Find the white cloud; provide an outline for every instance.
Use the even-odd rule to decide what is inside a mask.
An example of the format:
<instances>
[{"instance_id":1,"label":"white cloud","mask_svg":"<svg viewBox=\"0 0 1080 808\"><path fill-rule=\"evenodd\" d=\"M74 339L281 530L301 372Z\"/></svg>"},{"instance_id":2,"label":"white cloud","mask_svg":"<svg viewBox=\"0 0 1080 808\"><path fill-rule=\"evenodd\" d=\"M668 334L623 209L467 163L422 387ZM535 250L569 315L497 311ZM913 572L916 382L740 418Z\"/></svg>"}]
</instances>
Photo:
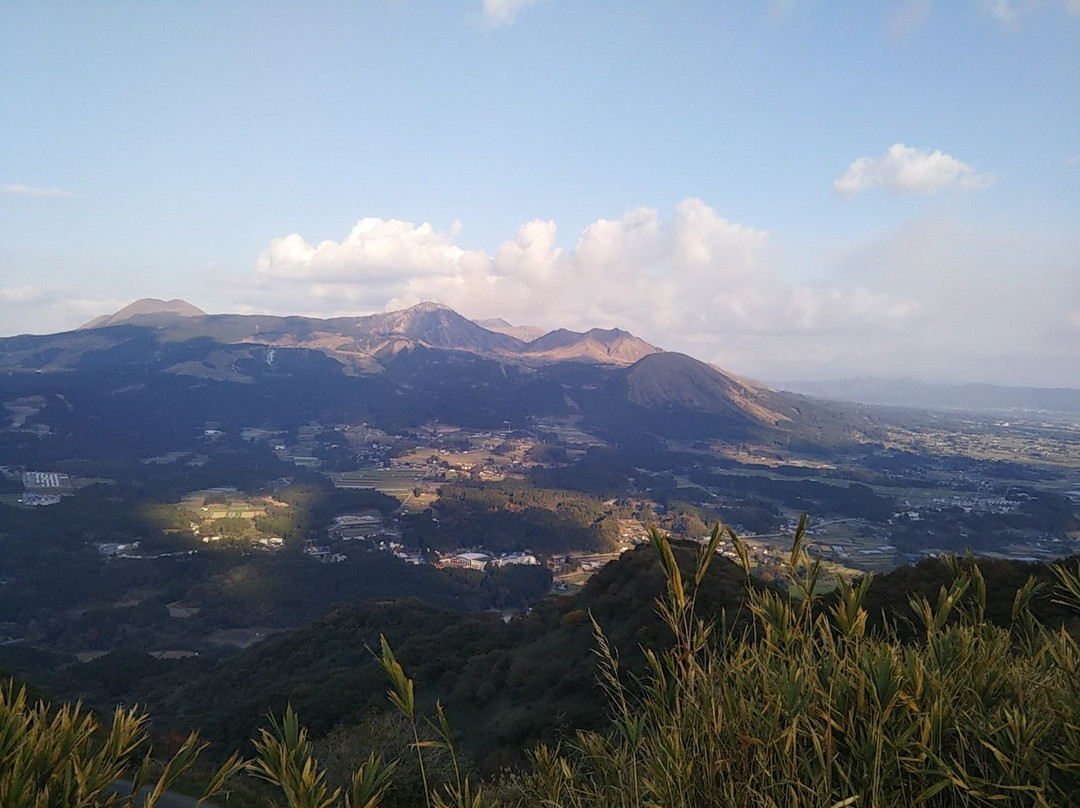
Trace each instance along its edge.
<instances>
[{"instance_id":1,"label":"white cloud","mask_svg":"<svg viewBox=\"0 0 1080 808\"><path fill-rule=\"evenodd\" d=\"M48 298L48 293L44 290L37 287L29 286L20 286L22 287L4 288L0 288L0 304L30 304L42 302Z\"/></svg>"},{"instance_id":2,"label":"white cloud","mask_svg":"<svg viewBox=\"0 0 1080 808\"><path fill-rule=\"evenodd\" d=\"M324 316L358 315L436 300L472 318L500 316L516 324L577 329L620 327L666 349L683 351L739 373L771 379L820 378L862 374L1080 386L1074 346L1080 306L1080 245L1074 236L1032 237L1000 227L981 231L936 214L870 240L781 258L766 231L730 221L699 199L686 199L667 217L650 208L632 209L619 218L593 221L570 244L560 239L555 222L531 221L491 252L460 247L458 229L380 219L364 219L341 241L310 245L299 234L275 241L258 257L255 275L236 287L236 299L256 311Z\"/></svg>"},{"instance_id":3,"label":"white cloud","mask_svg":"<svg viewBox=\"0 0 1080 808\"><path fill-rule=\"evenodd\" d=\"M518 12L526 6L536 2L536 0L483 0L483 18L486 23L493 26L501 26L513 24Z\"/></svg>"},{"instance_id":4,"label":"white cloud","mask_svg":"<svg viewBox=\"0 0 1080 808\"><path fill-rule=\"evenodd\" d=\"M567 242L552 221L529 221L491 251L464 248L457 224L446 228L378 218L363 219L339 242L309 243L298 233L269 243L246 278L215 277L205 288L219 311L327 316L354 316L435 299L473 318L500 316L516 324L556 328L622 327L665 349L682 351L742 374L769 379L831 378L855 375L913 376L934 379L1080 387L1080 367L1075 348L1080 319L1080 240L1073 232L1026 234L1000 222L992 228L975 228L938 211L886 233L853 242L781 253L767 231L727 220L700 199L686 199L666 216L651 208L632 209L619 218L598 219ZM0 288L0 319L5 333L61 331L123 307L131 299L104 299L75 290L52 290L29 285Z\"/></svg>"},{"instance_id":5,"label":"white cloud","mask_svg":"<svg viewBox=\"0 0 1080 808\"><path fill-rule=\"evenodd\" d=\"M995 181L994 175L977 173L974 168L943 152L916 149L897 143L890 147L882 158L861 157L852 162L843 175L834 181L833 190L849 199L869 189L882 188L900 195L935 193L950 188L959 188L963 190L981 190L992 186Z\"/></svg>"},{"instance_id":6,"label":"white cloud","mask_svg":"<svg viewBox=\"0 0 1080 808\"><path fill-rule=\"evenodd\" d=\"M776 21L783 21L788 19L794 15L799 9L807 4L805 0L769 0L767 7L767 13L768 17Z\"/></svg>"},{"instance_id":7,"label":"white cloud","mask_svg":"<svg viewBox=\"0 0 1080 808\"><path fill-rule=\"evenodd\" d=\"M435 275L449 273L465 253L450 242L449 235L436 233L428 223L418 226L397 220L366 218L359 221L347 237L340 242L324 241L314 247L297 234L274 240L258 259L256 270L258 275L269 278L288 278L293 277L322 282L331 282L344 279L376 281L383 278L395 277L405 270L412 274Z\"/></svg>"},{"instance_id":8,"label":"white cloud","mask_svg":"<svg viewBox=\"0 0 1080 808\"><path fill-rule=\"evenodd\" d=\"M820 333L849 333L853 330L873 326L879 329L891 329L904 326L919 315L922 307L918 301L908 298L896 297L860 288L845 293L833 288L796 287L790 292L789 315L798 328L805 331L816 331Z\"/></svg>"},{"instance_id":9,"label":"white cloud","mask_svg":"<svg viewBox=\"0 0 1080 808\"><path fill-rule=\"evenodd\" d=\"M43 198L71 198L76 195L71 192L56 188L45 188L16 184L3 185L1 189L5 194L38 197Z\"/></svg>"},{"instance_id":10,"label":"white cloud","mask_svg":"<svg viewBox=\"0 0 1080 808\"><path fill-rule=\"evenodd\" d=\"M584 330L594 327L622 327L669 349L690 351L717 363L741 358L723 342L742 333L800 340L816 333L844 335L891 332L922 313L918 300L873 291L856 282L833 288L786 285L772 265L767 232L726 220L698 198L681 201L670 220L649 208L632 209L619 219L599 219L584 229L571 249L559 248L554 222L530 221L491 254L458 247L455 232L441 233L430 225L365 218L343 240L311 246L299 234L276 240L256 259L255 283L244 284L247 301L261 300L263 310L326 316L356 315L436 300L474 318L500 316L514 323Z\"/></svg>"}]
</instances>

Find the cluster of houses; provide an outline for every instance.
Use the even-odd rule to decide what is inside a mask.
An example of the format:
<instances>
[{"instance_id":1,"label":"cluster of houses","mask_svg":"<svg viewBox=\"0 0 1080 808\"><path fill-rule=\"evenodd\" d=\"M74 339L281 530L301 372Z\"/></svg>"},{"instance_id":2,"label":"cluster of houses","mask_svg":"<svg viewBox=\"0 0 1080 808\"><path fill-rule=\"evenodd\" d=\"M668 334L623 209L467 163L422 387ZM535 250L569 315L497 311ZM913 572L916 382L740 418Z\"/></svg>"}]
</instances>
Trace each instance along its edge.
<instances>
[{"instance_id":1,"label":"cluster of houses","mask_svg":"<svg viewBox=\"0 0 1080 808\"><path fill-rule=\"evenodd\" d=\"M30 506L34 507L41 506L48 506L58 504L61 500L60 494L49 494L33 492L24 492L19 499L19 503L25 506Z\"/></svg>"},{"instance_id":2,"label":"cluster of houses","mask_svg":"<svg viewBox=\"0 0 1080 808\"><path fill-rule=\"evenodd\" d=\"M346 558L343 552L333 552L331 548L339 548L346 542L363 541L369 549L389 553L409 564L420 565L431 563L423 554L409 551L400 540L400 532L385 528L381 514L376 511L337 516L329 529L327 545L311 545L303 551L311 557L331 563ZM439 554L434 564L440 568L453 567L478 570L509 565L539 565L540 561L529 551L496 555L478 551L460 551L447 554Z\"/></svg>"},{"instance_id":3,"label":"cluster of houses","mask_svg":"<svg viewBox=\"0 0 1080 808\"><path fill-rule=\"evenodd\" d=\"M382 515L375 511L370 511L359 514L349 514L336 517L328 532L326 545L309 540L303 549L304 555L323 563L340 563L348 559L348 555L340 550L341 544L361 540L370 542L382 533L383 525Z\"/></svg>"},{"instance_id":4,"label":"cluster of houses","mask_svg":"<svg viewBox=\"0 0 1080 808\"><path fill-rule=\"evenodd\" d=\"M339 563L347 560L348 556L340 552L332 552L329 547L317 545L313 543L307 543L303 549L303 553L313 559L325 563Z\"/></svg>"},{"instance_id":5,"label":"cluster of houses","mask_svg":"<svg viewBox=\"0 0 1080 808\"><path fill-rule=\"evenodd\" d=\"M513 565L539 565L540 561L529 551L515 553L503 554L497 556L482 552L464 552L440 557L436 565L442 568L451 567L479 570L486 570L488 566L497 567Z\"/></svg>"},{"instance_id":6,"label":"cluster of houses","mask_svg":"<svg viewBox=\"0 0 1080 808\"><path fill-rule=\"evenodd\" d=\"M24 487L30 489L38 488L43 489L54 489L69 488L71 485L70 476L64 473L52 472L27 471L22 474L22 479Z\"/></svg>"}]
</instances>

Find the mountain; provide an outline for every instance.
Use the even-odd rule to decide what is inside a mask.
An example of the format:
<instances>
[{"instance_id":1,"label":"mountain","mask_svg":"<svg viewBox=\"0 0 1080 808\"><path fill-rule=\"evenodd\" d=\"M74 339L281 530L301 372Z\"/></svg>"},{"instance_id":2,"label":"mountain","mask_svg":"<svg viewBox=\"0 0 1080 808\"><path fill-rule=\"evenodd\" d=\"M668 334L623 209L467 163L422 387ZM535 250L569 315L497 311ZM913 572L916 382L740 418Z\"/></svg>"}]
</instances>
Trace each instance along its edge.
<instances>
[{"instance_id":1,"label":"mountain","mask_svg":"<svg viewBox=\"0 0 1080 808\"><path fill-rule=\"evenodd\" d=\"M150 319L159 319L157 315L169 315L185 317L205 316L205 312L182 299L175 299L168 301L152 298L143 298L132 303L111 315L105 315L94 319L82 325L79 329L90 329L130 322L144 322Z\"/></svg>"},{"instance_id":2,"label":"mountain","mask_svg":"<svg viewBox=\"0 0 1080 808\"><path fill-rule=\"evenodd\" d=\"M561 329L528 342L504 331L514 328L505 323L502 331L488 329L441 304L426 302L399 311L329 319L259 315L208 315L182 301L141 300L112 315L101 317L82 326L80 330L104 329L123 324L155 325L164 340L181 341L204 336L226 344L256 344L277 347L316 349L334 357L353 372L376 372L381 360L400 351L420 347L465 352L499 360L542 364L571 360L626 366L659 349L622 330L593 329L583 334Z\"/></svg>"},{"instance_id":3,"label":"mountain","mask_svg":"<svg viewBox=\"0 0 1080 808\"><path fill-rule=\"evenodd\" d=\"M374 356L408 347L421 346L446 350L464 351L486 356L513 354L520 350L522 344L520 340L485 329L449 308L437 303L425 302L403 310L354 318L336 318L323 321L322 331L343 336L352 336L356 346ZM338 345L338 351L344 350L346 345Z\"/></svg>"},{"instance_id":4,"label":"mountain","mask_svg":"<svg viewBox=\"0 0 1080 808\"><path fill-rule=\"evenodd\" d=\"M752 384L686 355L678 353L659 353L644 357L626 373L627 397L633 403L650 408L680 408L730 415L745 415L758 420L774 423L792 420L787 416L766 406L763 396L773 392L767 387Z\"/></svg>"},{"instance_id":5,"label":"mountain","mask_svg":"<svg viewBox=\"0 0 1080 808\"><path fill-rule=\"evenodd\" d=\"M831 451L869 438L879 426L864 416L857 417L850 406L821 402L743 379L691 357L675 352L659 352L647 355L628 367L609 370L593 391L597 379L580 381L567 391L586 418L586 424L609 441L620 444L646 435L672 439L750 441L765 445L793 445L793 439L811 451Z\"/></svg>"},{"instance_id":6,"label":"mountain","mask_svg":"<svg viewBox=\"0 0 1080 808\"><path fill-rule=\"evenodd\" d=\"M454 614L416 601L386 600L339 604L305 625L267 639L224 662L207 663L159 685L155 715L170 716L177 724L201 726L216 741L237 744L254 735L267 712L280 714L290 702L317 735L337 725L356 723L385 705L385 674L370 651L385 635L400 662L418 684L418 701L427 705L439 698L466 748L490 769L537 741L555 743L567 726L588 728L604 726L606 703L597 681L597 655L592 620L602 627L607 642L618 651L621 668L629 679L646 673L645 648L660 653L671 646L671 636L657 614L656 603L665 594L665 576L653 547L643 545L600 569L577 594L538 601L529 613L506 623L492 613ZM905 641L915 639L906 605L913 594L932 600L952 582L945 564L931 560L872 578L865 601L868 624L880 627L888 621ZM1000 560L979 562L985 578L988 625L1010 626L1012 601L1030 575L1047 589L1031 601L1036 618L1055 628L1068 619L1068 612L1051 603L1053 575L1047 566ZM700 615L729 615L725 628L737 636L749 622L743 569L727 558L717 557L694 592ZM693 574L695 546L675 543L671 550L685 577Z\"/></svg>"},{"instance_id":7,"label":"mountain","mask_svg":"<svg viewBox=\"0 0 1080 808\"><path fill-rule=\"evenodd\" d=\"M527 353L534 357L543 357L554 360L579 360L618 364L631 364L648 355L657 353L659 349L620 329L596 329L583 333L559 329L531 341L527 346Z\"/></svg>"},{"instance_id":8,"label":"mountain","mask_svg":"<svg viewBox=\"0 0 1080 808\"><path fill-rule=\"evenodd\" d=\"M207 421L235 424L324 421L377 423L392 430L434 421L475 428L526 427L537 418L578 418L586 429L616 442L643 435L697 439L720 437L789 442L789 435L805 431L804 439L816 445L838 445L857 433L846 410L747 381L685 355L665 352L620 329L592 329L583 333L560 329L528 342L485 328L441 304L424 303L399 311L329 319L261 315L205 314L182 301L140 301L71 333L0 339L0 373L6 373L11 397L40 395L45 386L66 397L96 390L95 417L111 423L125 407L138 414L116 423L126 443L166 443L166 431L155 419L167 418L170 429L182 431ZM97 440L87 431L87 446Z\"/></svg>"},{"instance_id":9,"label":"mountain","mask_svg":"<svg viewBox=\"0 0 1080 808\"><path fill-rule=\"evenodd\" d=\"M490 318L473 321L478 325L488 330L514 337L525 342L531 342L547 333L541 328L533 326L515 326L501 318Z\"/></svg>"},{"instance_id":10,"label":"mountain","mask_svg":"<svg viewBox=\"0 0 1080 808\"><path fill-rule=\"evenodd\" d=\"M875 405L898 406L925 409L1011 413L1021 412L1055 414L1080 415L1080 390L1063 388L1042 388L1012 387L983 384L932 384L909 379L885 379L864 377L839 380L786 382L778 385L783 389L819 398Z\"/></svg>"}]
</instances>

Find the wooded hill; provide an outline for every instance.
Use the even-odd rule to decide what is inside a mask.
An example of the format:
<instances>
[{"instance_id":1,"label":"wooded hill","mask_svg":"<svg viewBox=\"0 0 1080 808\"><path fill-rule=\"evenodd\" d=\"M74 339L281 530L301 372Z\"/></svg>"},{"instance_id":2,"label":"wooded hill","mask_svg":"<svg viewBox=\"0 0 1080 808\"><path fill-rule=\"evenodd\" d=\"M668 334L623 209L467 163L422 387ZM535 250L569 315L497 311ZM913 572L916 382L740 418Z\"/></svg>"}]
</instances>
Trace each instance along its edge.
<instances>
[{"instance_id":1,"label":"wooded hill","mask_svg":"<svg viewBox=\"0 0 1080 808\"><path fill-rule=\"evenodd\" d=\"M657 612L657 599L665 593L665 572L653 548L645 545L625 554L595 575L577 596L554 596L537 602L530 613L505 622L495 613L456 614L413 600L380 600L336 605L313 622L265 641L214 669L200 673L195 666L179 675L141 682L132 695L174 726L200 727L208 737L235 746L250 737L267 712L279 713L290 703L317 737L335 728L356 725L385 709L384 673L372 652L385 635L430 709L440 699L451 719L461 747L487 772L522 761L524 753L538 741L553 742L571 737L575 729L599 729L607 719L609 706L598 683L592 619L602 628L628 674L645 674L644 648L664 650L673 639ZM890 631L905 642L918 639L909 602L912 597L934 598L952 580L948 567L939 561L931 560L874 578L863 599L869 629ZM979 564L985 584L985 617L994 625L1010 625L1015 595L1032 575L1047 590L1030 602L1034 617L1052 628L1067 625L1080 632L1080 620L1049 597L1053 576L1048 566L1006 561L984 561ZM697 610L700 617L724 623L738 637L749 624L744 573L736 563L717 556L697 591ZM694 543L675 544L675 558L689 575L698 549ZM834 599L825 597L820 608L827 611Z\"/></svg>"},{"instance_id":2,"label":"wooded hill","mask_svg":"<svg viewBox=\"0 0 1080 808\"><path fill-rule=\"evenodd\" d=\"M296 317L191 314L175 310L183 301L172 301L157 312L142 307L127 316L120 313L70 333L0 339L0 366L9 398L42 396L48 405L29 420L66 435L70 447L81 448L91 437L82 433L89 422L109 433L126 423L129 436L117 429L117 442L153 453L178 442L208 420L228 429L268 421L287 428L314 420L324 423L369 422L391 431L435 420L471 428L523 427L530 417L579 415L593 431L623 437L648 433L680 437L710 436L818 443L829 446L853 441L871 426L843 408L823 406L806 397L776 391L681 354L662 351L618 330L558 331L529 342L483 328L441 305L422 304L399 312L330 320ZM152 411L157 432L145 427Z\"/></svg>"},{"instance_id":3,"label":"wooded hill","mask_svg":"<svg viewBox=\"0 0 1080 808\"><path fill-rule=\"evenodd\" d=\"M822 569L804 550L804 521L796 535L786 576L787 593L749 585L733 620L709 596L740 602L737 582L750 571L737 538L741 569L714 555L719 529L706 547L675 547L654 531L652 548L630 554L578 600L504 627L503 648L491 648L484 638L496 636L500 625L471 615L456 624L430 608L398 610L377 603L360 610L335 609L307 629L266 643L248 656L249 669L237 664L190 685L179 700L189 705L209 701L220 723L210 731L235 732L248 721L230 708L257 683L270 683L266 699L290 697L312 714L324 708L329 721L359 720L313 747L292 706L270 712L251 749L204 778L210 794L243 771L280 789L289 808L426 805L430 808L511 808L631 806L852 806L1072 806L1080 795L1079 699L1080 655L1075 636L1080 605L1080 565L1038 570L1015 591L1008 627L995 626L989 609L1013 587L969 560L945 559L945 579L934 597L918 593L936 575L921 575L904 608L892 603L884 627L872 625L869 581L840 587L829 599L816 594ZM0 796L10 808L85 803L127 771L152 783L155 769L135 764L134 752L144 746L141 718L119 708L108 741L94 745L94 721L78 708L49 717L48 708L31 709L21 692L0 688L0 726L9 727L0 750ZM521 770L480 782L446 717L469 723L469 709L445 711L416 692L454 690L474 664L482 668L477 690L464 694L488 719L524 705L546 717L550 735L564 744L535 746ZM538 680L527 663L544 642L526 629L558 618L561 643L544 650L567 658L589 615L570 606L591 607L592 664L592 691L575 684L607 712L589 729L560 712L558 682ZM642 644L644 663L625 659L613 645L621 607L652 590L660 567L652 615L628 632ZM359 672L367 669L386 681L397 718L382 722L348 712L382 686ZM198 742L192 735L161 771L156 793L172 786L195 758ZM503 682L513 703L479 689L503 673L498 651L517 643ZM1053 608L1069 609L1070 619L1039 604L1054 580ZM316 748L331 762L330 778L312 756ZM359 649L376 632L379 650ZM388 768L379 751L388 747L394 759ZM396 655L386 632L400 636ZM492 751L487 765L508 762ZM397 630L408 614L407 638ZM332 789L343 775L346 793Z\"/></svg>"}]
</instances>

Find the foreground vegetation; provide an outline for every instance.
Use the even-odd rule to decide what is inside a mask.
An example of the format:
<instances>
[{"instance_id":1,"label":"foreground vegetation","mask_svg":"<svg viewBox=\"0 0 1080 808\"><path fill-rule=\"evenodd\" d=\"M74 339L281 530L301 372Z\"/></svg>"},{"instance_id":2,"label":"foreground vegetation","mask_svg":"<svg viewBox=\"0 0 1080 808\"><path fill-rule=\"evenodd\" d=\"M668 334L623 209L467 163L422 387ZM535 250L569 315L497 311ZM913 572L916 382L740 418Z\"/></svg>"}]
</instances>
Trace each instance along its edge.
<instances>
[{"instance_id":1,"label":"foreground vegetation","mask_svg":"<svg viewBox=\"0 0 1080 808\"><path fill-rule=\"evenodd\" d=\"M611 732L581 734L567 750L538 749L531 788L545 795L541 804L567 806L633 805L834 806L1072 805L1080 798L1080 659L1075 639L1064 629L1053 633L1036 624L1028 605L1037 585L1025 586L1015 598L1012 629L993 627L984 620L985 590L977 564L952 559L953 582L933 602L914 597L911 604L922 635L919 641L902 645L889 630L871 637L862 603L869 582L840 587L838 600L828 609L815 608L820 565L806 557L800 528L789 560L789 597L751 589L747 602L755 620L751 637L723 635L724 618L715 624L695 614L693 588L712 558L706 547L690 582L684 581L665 541L655 536L668 577L668 592L659 609L677 639L671 654L648 654L651 671L638 692L626 687L601 635L604 680L615 707ZM1058 568L1062 597L1080 604L1080 576Z\"/></svg>"},{"instance_id":2,"label":"foreground vegetation","mask_svg":"<svg viewBox=\"0 0 1080 808\"><path fill-rule=\"evenodd\" d=\"M872 630L864 602L870 579L841 587L829 600L819 595L821 567L803 548L804 520L795 537L787 568L788 593L748 585L746 607L751 619L744 631L726 614L700 614L696 598L723 532L718 526L692 565L680 565L675 548L656 531L651 537L666 575L666 592L656 606L674 641L667 651L646 650L647 673L628 678L600 625L595 625L601 683L608 696L612 719L604 732L580 732L560 745L536 747L529 770L482 784L467 775L441 707L429 721L420 714L412 682L385 642L377 655L391 683L390 698L412 739L402 760L385 763L371 751L339 789L314 759L313 746L292 710L258 735L251 760L230 759L209 780L211 793L242 772L270 783L288 808L406 804L392 781L409 764L428 808L444 806L586 807L615 806L976 806L1060 806L1080 804L1080 649L1067 628L1045 629L1030 611L1041 586L1032 579L1016 593L1008 628L987 621L986 585L973 559L948 559L951 581L935 598L911 597L912 622L901 641L897 625ZM192 735L170 761L153 768L146 754L144 718L120 709L107 732L77 706L52 711L10 688L0 690L0 804L7 806L128 805L106 786L124 776L162 792L192 763L201 744ZM1056 566L1057 601L1080 609L1080 572Z\"/></svg>"}]
</instances>

